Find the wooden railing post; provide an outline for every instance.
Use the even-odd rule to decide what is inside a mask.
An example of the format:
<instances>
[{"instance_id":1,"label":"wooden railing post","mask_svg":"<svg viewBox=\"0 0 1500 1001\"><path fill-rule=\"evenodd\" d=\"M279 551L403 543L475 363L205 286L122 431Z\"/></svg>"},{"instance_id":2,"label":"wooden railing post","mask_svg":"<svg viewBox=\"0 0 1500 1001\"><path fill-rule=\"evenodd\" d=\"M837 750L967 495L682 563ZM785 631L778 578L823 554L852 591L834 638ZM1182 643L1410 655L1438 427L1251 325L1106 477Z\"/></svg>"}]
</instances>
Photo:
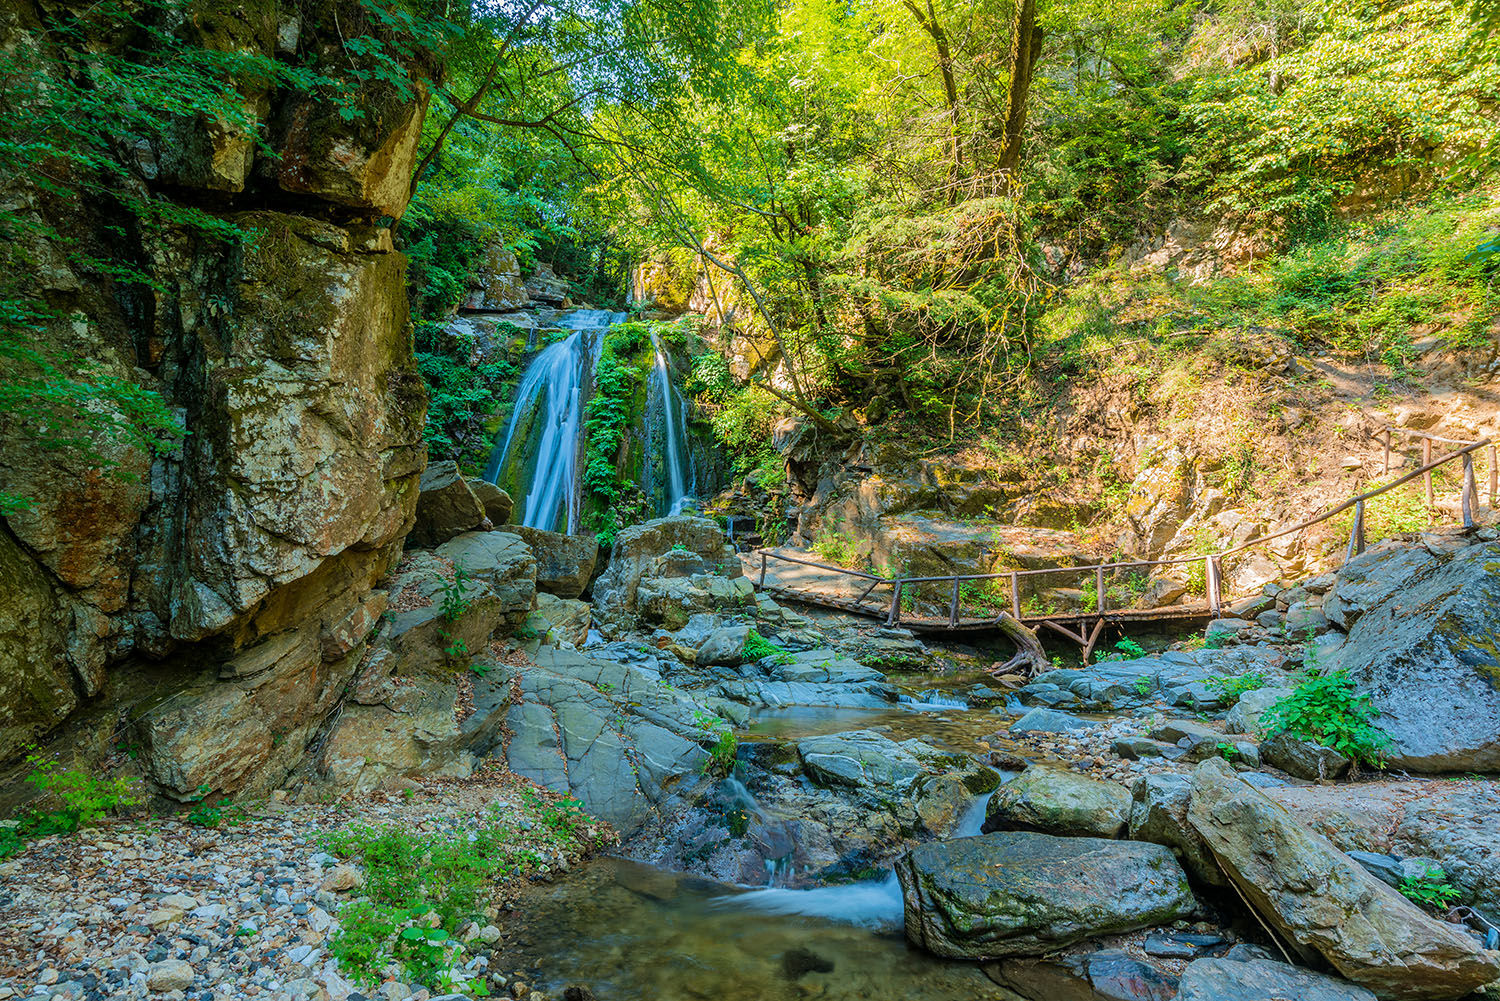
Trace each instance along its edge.
<instances>
[{"instance_id":1,"label":"wooden railing post","mask_svg":"<svg viewBox=\"0 0 1500 1001\"><path fill-rule=\"evenodd\" d=\"M1105 611L1106 595L1104 581L1104 569L1102 563L1096 567L1096 611L1102 615Z\"/></svg>"},{"instance_id":2,"label":"wooden railing post","mask_svg":"<svg viewBox=\"0 0 1500 1001\"><path fill-rule=\"evenodd\" d=\"M887 618L887 626L893 626L899 621L901 596L904 582L901 578L894 581L893 595Z\"/></svg>"},{"instance_id":3,"label":"wooden railing post","mask_svg":"<svg viewBox=\"0 0 1500 1001\"><path fill-rule=\"evenodd\" d=\"M1354 515L1350 538L1346 551L1345 561L1346 563L1355 556L1365 551L1364 515L1364 500L1356 500Z\"/></svg>"},{"instance_id":4,"label":"wooden railing post","mask_svg":"<svg viewBox=\"0 0 1500 1001\"><path fill-rule=\"evenodd\" d=\"M760 563L759 586L764 588L767 569L767 555L763 550L760 555Z\"/></svg>"},{"instance_id":5,"label":"wooden railing post","mask_svg":"<svg viewBox=\"0 0 1500 1001\"><path fill-rule=\"evenodd\" d=\"M1424 475L1426 504L1428 509L1430 519L1434 503L1433 473L1429 471ZM1432 442L1430 437L1422 437L1422 461L1424 466L1431 464L1432 450Z\"/></svg>"},{"instance_id":6,"label":"wooden railing post","mask_svg":"<svg viewBox=\"0 0 1500 1001\"><path fill-rule=\"evenodd\" d=\"M1383 433L1384 454L1383 461L1383 475L1389 475L1390 469L1391 430L1387 428Z\"/></svg>"},{"instance_id":7,"label":"wooden railing post","mask_svg":"<svg viewBox=\"0 0 1500 1001\"><path fill-rule=\"evenodd\" d=\"M1477 490L1472 452L1465 452L1462 457L1462 463L1463 481L1460 496L1462 520L1465 528L1470 529L1474 527L1474 515L1477 504Z\"/></svg>"},{"instance_id":8,"label":"wooden railing post","mask_svg":"<svg viewBox=\"0 0 1500 1001\"><path fill-rule=\"evenodd\" d=\"M958 626L959 616L960 580L958 576L954 576L952 580L952 590L949 621L950 627L954 627Z\"/></svg>"},{"instance_id":9,"label":"wooden railing post","mask_svg":"<svg viewBox=\"0 0 1500 1001\"><path fill-rule=\"evenodd\" d=\"M1021 617L1021 610L1019 598L1018 581L1018 577L1016 572L1012 571L1010 575L1010 586L1012 610L1013 617L1019 621Z\"/></svg>"}]
</instances>

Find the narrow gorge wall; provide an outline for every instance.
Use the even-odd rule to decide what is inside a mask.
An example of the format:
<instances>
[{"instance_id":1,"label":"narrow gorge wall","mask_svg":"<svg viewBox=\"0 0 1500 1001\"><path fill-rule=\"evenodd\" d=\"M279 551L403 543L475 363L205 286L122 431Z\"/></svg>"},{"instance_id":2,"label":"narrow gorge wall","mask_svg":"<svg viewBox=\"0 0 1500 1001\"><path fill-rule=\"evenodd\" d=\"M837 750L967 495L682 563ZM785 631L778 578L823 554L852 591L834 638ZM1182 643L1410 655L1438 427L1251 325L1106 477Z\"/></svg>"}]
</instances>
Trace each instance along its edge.
<instances>
[{"instance_id":1,"label":"narrow gorge wall","mask_svg":"<svg viewBox=\"0 0 1500 1001\"><path fill-rule=\"evenodd\" d=\"M364 113L349 122L318 92L241 88L268 150L211 122L181 121L174 142L155 145L120 136L119 151L139 186L238 226L252 237L240 244L209 239L199 229L168 223L148 230L104 205L74 203L38 187L17 186L2 195L35 217L90 244L99 258L123 256L152 277L155 289L120 284L78 268L60 246L34 245L41 295L59 316L40 335L44 350L77 355L102 373L158 391L189 430L173 453L160 457L101 437L95 446L119 464L109 473L70 450L37 449L38 427L0 424L0 489L32 499L0 532L0 697L0 763L67 723L73 744L86 753L128 747L163 791L176 796L273 788L299 760L360 660L364 639L386 605L373 584L390 569L412 522L424 452L421 435L427 396L412 359L403 256L393 249L391 223L405 208L432 67L409 63L409 92L372 77L347 98ZM364 25L362 6L349 0L322 8L261 0L231 5L188 3L173 31L191 44L316 66L334 58L357 65L339 37ZM42 46L52 10L9 2L0 7L0 38L6 46Z\"/></svg>"}]
</instances>

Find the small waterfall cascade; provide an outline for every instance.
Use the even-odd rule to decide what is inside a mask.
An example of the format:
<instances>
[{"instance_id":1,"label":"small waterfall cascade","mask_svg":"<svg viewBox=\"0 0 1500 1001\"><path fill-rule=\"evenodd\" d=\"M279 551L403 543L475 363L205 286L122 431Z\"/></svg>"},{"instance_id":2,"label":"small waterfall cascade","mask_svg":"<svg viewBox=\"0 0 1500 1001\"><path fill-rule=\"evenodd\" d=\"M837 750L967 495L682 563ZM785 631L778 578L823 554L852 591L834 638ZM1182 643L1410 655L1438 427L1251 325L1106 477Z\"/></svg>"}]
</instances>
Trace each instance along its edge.
<instances>
[{"instance_id":1,"label":"small waterfall cascade","mask_svg":"<svg viewBox=\"0 0 1500 1001\"><path fill-rule=\"evenodd\" d=\"M527 487L518 505L521 525L576 534L579 530L580 504L579 474L581 466L584 397L610 325L625 319L626 314L597 310L577 310L559 319L559 325L574 332L543 350L530 364L518 388L516 402L501 445L493 452L484 478L495 483L506 467L518 468Z\"/></svg>"},{"instance_id":2,"label":"small waterfall cascade","mask_svg":"<svg viewBox=\"0 0 1500 1001\"><path fill-rule=\"evenodd\" d=\"M940 690L932 689L923 693L918 697L903 694L899 698L899 703L905 708L920 711L963 710L968 708L967 702L960 698L945 693Z\"/></svg>"},{"instance_id":3,"label":"small waterfall cascade","mask_svg":"<svg viewBox=\"0 0 1500 1001\"><path fill-rule=\"evenodd\" d=\"M675 515L681 513L685 501L691 498L694 480L691 452L687 440L687 407L685 399L673 384L667 355L655 333L651 336L654 358L650 379L648 402L648 430L651 443L645 477L648 489L660 479L663 489L657 515ZM658 462L664 465L665 477L656 476Z\"/></svg>"}]
</instances>

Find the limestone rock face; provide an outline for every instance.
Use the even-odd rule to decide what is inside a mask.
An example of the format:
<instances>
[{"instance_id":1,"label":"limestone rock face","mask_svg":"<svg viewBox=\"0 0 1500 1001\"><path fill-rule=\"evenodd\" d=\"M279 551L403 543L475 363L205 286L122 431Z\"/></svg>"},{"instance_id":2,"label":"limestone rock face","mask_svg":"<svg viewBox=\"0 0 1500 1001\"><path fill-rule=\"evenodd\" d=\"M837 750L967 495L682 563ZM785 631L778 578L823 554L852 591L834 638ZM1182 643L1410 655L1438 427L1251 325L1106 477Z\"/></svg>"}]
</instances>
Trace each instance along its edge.
<instances>
[{"instance_id":1,"label":"limestone rock face","mask_svg":"<svg viewBox=\"0 0 1500 1001\"><path fill-rule=\"evenodd\" d=\"M899 858L896 868L903 892L906 936L913 943L947 958L978 959L1044 954L1082 939L1162 924L1184 917L1195 905L1185 877L1168 849L1157 845L1090 838L1061 838L1032 833L996 833L925 844Z\"/></svg>"},{"instance_id":2,"label":"limestone rock face","mask_svg":"<svg viewBox=\"0 0 1500 1001\"><path fill-rule=\"evenodd\" d=\"M838 784L854 787L881 788L893 793L902 791L942 756L938 750L917 740L896 742L872 731L852 731L843 733L809 737L797 742L797 752L805 770L814 781L826 785Z\"/></svg>"},{"instance_id":3,"label":"limestone rock face","mask_svg":"<svg viewBox=\"0 0 1500 1001\"><path fill-rule=\"evenodd\" d=\"M581 647L587 639L591 623L591 606L587 603L576 599L560 598L539 590L536 596L536 609L526 620L527 625L532 626L545 641L556 643L565 643L575 647Z\"/></svg>"},{"instance_id":4,"label":"limestone rock face","mask_svg":"<svg viewBox=\"0 0 1500 1001\"><path fill-rule=\"evenodd\" d=\"M84 360L90 373L154 390L189 433L162 455L104 436L91 444L122 477L61 450L47 455L25 436L0 436L0 489L34 500L0 529L0 564L14 583L0 600L1 693L11 717L0 729L0 761L13 755L22 741L63 723L79 699L101 702L87 719L133 719L148 773L169 796L268 790L296 764L358 662L379 609L366 600L392 565L412 522L425 452L421 437L426 395L411 355L404 257L393 249L388 220L404 210L431 67L412 62L412 91L370 81L345 95L366 113L346 123L326 95L275 91L247 79L239 89L247 117L279 157L260 157L254 134L196 120L174 123L162 148L132 148L132 183L183 194L182 202L246 231L252 239L222 242L175 224L107 238L136 242L118 250L150 273L151 285L117 298L80 279L57 248L38 244L36 282L62 318L37 333L39 349ZM301 32L279 38L274 4L233 8L190 3L179 25L185 39L209 48L293 59L310 67L337 55L339 73L374 69L366 57L327 45L362 15L339 0L301 18ZM14 193L57 230L91 242L120 220L96 214L98 206L44 201L23 186ZM5 46L51 44L13 21L3 28ZM262 196L277 187L302 197L269 207ZM79 722L77 746L92 746L92 723ZM143 671L156 672L154 685L133 681Z\"/></svg>"},{"instance_id":5,"label":"limestone rock face","mask_svg":"<svg viewBox=\"0 0 1500 1001\"><path fill-rule=\"evenodd\" d=\"M1090 778L1058 768L1033 766L1001 788L989 801L986 812L985 831L1026 830L1058 835L1115 838L1124 835L1132 793L1118 783Z\"/></svg>"},{"instance_id":6,"label":"limestone rock face","mask_svg":"<svg viewBox=\"0 0 1500 1001\"><path fill-rule=\"evenodd\" d=\"M599 547L597 539L591 534L573 536L521 526L512 526L506 530L521 537L531 548L537 560L537 589L562 598L577 598L583 593L592 578L598 557Z\"/></svg>"},{"instance_id":7,"label":"limestone rock face","mask_svg":"<svg viewBox=\"0 0 1500 1001\"><path fill-rule=\"evenodd\" d=\"M1374 559L1360 568L1361 590L1354 591L1341 574L1334 587L1346 619L1374 593L1391 593L1358 616L1349 633L1340 661L1361 690L1369 691L1382 714L1375 722L1393 738L1388 757L1393 767L1422 772L1487 772L1500 769L1500 543L1487 542L1465 548L1440 565L1428 567L1419 557Z\"/></svg>"},{"instance_id":8,"label":"limestone rock face","mask_svg":"<svg viewBox=\"0 0 1500 1001\"><path fill-rule=\"evenodd\" d=\"M1317 834L1310 832L1283 808L1236 776L1227 762L1208 759L1193 774L1189 821L1251 906L1282 935L1309 954L1322 956L1347 978L1384 998L1451 999L1460 997L1500 977L1500 957L1482 952L1477 942L1456 927L1430 917Z\"/></svg>"}]
</instances>

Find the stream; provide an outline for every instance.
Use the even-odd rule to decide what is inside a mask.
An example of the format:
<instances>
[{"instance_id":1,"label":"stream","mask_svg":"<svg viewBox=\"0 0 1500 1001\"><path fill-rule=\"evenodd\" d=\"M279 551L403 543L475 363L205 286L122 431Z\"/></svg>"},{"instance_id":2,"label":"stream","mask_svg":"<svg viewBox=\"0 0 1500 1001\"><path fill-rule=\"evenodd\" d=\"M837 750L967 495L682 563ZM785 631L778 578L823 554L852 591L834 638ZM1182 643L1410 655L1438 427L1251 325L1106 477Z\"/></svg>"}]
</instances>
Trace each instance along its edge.
<instances>
[{"instance_id":1,"label":"stream","mask_svg":"<svg viewBox=\"0 0 1500 1001\"><path fill-rule=\"evenodd\" d=\"M501 956L506 970L527 970L534 984L557 997L569 986L584 986L602 1001L689 1001L777 1001L815 997L841 999L901 998L916 1001L970 1001L1008 996L970 963L948 962L908 946L902 931L902 900L896 878L802 889L769 888L748 890L619 858L595 859L549 887L539 888L507 926L517 929ZM974 801L953 836L978 834L988 796Z\"/></svg>"}]
</instances>

